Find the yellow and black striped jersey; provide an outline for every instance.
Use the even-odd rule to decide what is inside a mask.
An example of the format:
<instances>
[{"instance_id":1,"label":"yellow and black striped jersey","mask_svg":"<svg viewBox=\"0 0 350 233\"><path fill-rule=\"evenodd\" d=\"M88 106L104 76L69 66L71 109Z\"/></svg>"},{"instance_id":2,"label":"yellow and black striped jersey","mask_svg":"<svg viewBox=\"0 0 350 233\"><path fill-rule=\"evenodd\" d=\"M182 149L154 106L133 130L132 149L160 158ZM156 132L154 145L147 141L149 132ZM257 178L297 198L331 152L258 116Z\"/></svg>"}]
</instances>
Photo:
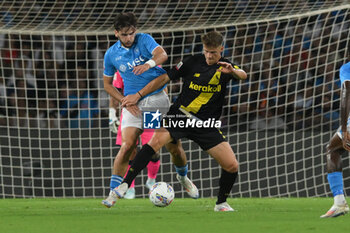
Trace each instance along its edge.
<instances>
[{"instance_id":1,"label":"yellow and black striped jersey","mask_svg":"<svg viewBox=\"0 0 350 233\"><path fill-rule=\"evenodd\" d=\"M228 82L234 77L230 74L227 74L217 71L221 67L217 64L211 65L206 64L205 55L197 55L186 58L167 73L172 81L182 77L183 83L181 92L175 102L171 107L171 111L181 108L202 120L205 120L211 118L219 119L221 115L225 97ZM233 64L225 58L219 60Z\"/></svg>"}]
</instances>

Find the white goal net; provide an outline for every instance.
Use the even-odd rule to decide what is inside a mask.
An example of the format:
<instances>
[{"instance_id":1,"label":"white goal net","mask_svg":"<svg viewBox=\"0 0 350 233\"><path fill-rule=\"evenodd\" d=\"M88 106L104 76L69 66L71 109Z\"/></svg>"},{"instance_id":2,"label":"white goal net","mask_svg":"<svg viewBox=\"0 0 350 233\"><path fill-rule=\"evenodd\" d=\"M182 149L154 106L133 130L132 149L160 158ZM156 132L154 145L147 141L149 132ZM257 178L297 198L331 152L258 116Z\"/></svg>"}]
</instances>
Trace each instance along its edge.
<instances>
[{"instance_id":1,"label":"white goal net","mask_svg":"<svg viewBox=\"0 0 350 233\"><path fill-rule=\"evenodd\" d=\"M113 160L116 154L115 137L108 129L108 108L109 98L103 89L102 75L104 51L116 41L113 32L113 19L118 12L133 11L139 19L139 31L149 33L164 47L170 57L163 68L170 69L186 56L202 52L200 36L211 29L221 31L225 38L225 49L222 55L243 68L248 73L248 79L243 82L232 81L228 89L227 102L222 115L223 129L240 163L239 177L232 191L232 197L305 197L330 195L325 169L325 146L339 125L340 82L339 77L339 67L345 63L350 44L350 3L342 0L319 0L299 1L293 0L179 1L162 0L148 1L131 0L127 1L84 1L38 0L16 1L2 0L0 6L0 197L103 197L108 190ZM216 162L191 141L184 140L183 144L189 161L189 175L199 188L202 197L215 197L221 170ZM166 151L162 150L161 165L157 180L172 183L177 197L186 197L175 177L175 170ZM136 197L145 197L148 191L144 186L147 174L143 172L136 180ZM346 194L350 193L349 157L347 153L343 157ZM175 99L181 89L179 83L171 83L169 87L170 99Z\"/></svg>"}]
</instances>

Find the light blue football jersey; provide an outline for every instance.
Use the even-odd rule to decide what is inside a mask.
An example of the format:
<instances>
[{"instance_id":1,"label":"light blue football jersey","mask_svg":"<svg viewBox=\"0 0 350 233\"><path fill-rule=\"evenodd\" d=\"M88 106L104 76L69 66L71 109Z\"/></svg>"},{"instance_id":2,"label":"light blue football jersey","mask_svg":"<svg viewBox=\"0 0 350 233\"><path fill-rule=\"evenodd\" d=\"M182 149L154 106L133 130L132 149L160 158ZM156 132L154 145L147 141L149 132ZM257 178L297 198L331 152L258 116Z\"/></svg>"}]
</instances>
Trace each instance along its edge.
<instances>
[{"instance_id":1,"label":"light blue football jersey","mask_svg":"<svg viewBox=\"0 0 350 233\"><path fill-rule=\"evenodd\" d=\"M134 44L130 48L126 48L122 46L120 41L118 41L106 51L104 58L104 75L109 77L113 77L116 71L119 71L124 83L124 95L135 94L144 87L151 81L166 72L165 70L157 66L152 68L145 72L140 75L135 75L132 71L134 67L143 64L153 57L152 53L155 48L160 45L148 34L140 33L136 33ZM166 85L153 92L148 95L156 94L164 89Z\"/></svg>"},{"instance_id":2,"label":"light blue football jersey","mask_svg":"<svg viewBox=\"0 0 350 233\"><path fill-rule=\"evenodd\" d=\"M340 71L340 78L342 85L344 81L349 80L350 80L350 62L347 63L341 66Z\"/></svg>"}]
</instances>

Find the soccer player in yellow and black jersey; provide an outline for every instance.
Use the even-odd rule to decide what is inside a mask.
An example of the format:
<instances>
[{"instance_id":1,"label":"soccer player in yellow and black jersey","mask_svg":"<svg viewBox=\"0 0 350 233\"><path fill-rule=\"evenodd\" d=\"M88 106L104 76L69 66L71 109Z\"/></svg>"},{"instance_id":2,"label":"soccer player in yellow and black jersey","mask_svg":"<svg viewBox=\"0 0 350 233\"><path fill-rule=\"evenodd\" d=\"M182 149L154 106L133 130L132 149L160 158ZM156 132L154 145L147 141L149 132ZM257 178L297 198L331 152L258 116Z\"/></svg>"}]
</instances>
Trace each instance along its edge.
<instances>
[{"instance_id":1,"label":"soccer player in yellow and black jersey","mask_svg":"<svg viewBox=\"0 0 350 233\"><path fill-rule=\"evenodd\" d=\"M168 76L162 76L149 83L145 88L140 91L143 96L170 80L174 80L182 77L183 81L182 90L178 98L171 107L165 118L165 122L162 128L156 130L151 140L145 145L142 148L136 157L122 184L114 190L116 199L122 197L125 193L128 187L136 176L147 164L155 153L168 143L177 142L182 138L187 138L192 140L198 144L202 149L206 151L219 163L222 168L222 172L219 182L220 187L217 201L213 211L234 211L226 201L238 174L238 162L234 153L230 145L217 127L219 127L220 123L219 119L221 115L227 85L232 78L243 79L247 78L246 72L220 56L223 50L223 36L214 30L202 36L203 50L203 55L193 56L181 62L168 73ZM139 98L137 95L130 95L122 100L123 105L126 106L136 104Z\"/></svg>"}]
</instances>

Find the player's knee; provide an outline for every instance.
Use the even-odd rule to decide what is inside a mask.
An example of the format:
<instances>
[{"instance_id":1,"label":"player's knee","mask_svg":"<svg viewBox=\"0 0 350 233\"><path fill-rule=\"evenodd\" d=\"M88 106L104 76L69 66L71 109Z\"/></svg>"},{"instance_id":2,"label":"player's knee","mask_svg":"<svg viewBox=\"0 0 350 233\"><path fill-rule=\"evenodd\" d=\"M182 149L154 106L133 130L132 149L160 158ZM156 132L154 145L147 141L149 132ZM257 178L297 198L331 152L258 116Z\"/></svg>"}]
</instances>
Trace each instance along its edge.
<instances>
[{"instance_id":1,"label":"player's knee","mask_svg":"<svg viewBox=\"0 0 350 233\"><path fill-rule=\"evenodd\" d=\"M239 165L237 160L235 160L227 164L224 165L226 166L223 166L223 169L230 173L233 173L238 172Z\"/></svg>"},{"instance_id":2,"label":"player's knee","mask_svg":"<svg viewBox=\"0 0 350 233\"><path fill-rule=\"evenodd\" d=\"M158 152L160 148L163 147L162 143L160 139L156 137L152 137L152 138L147 144L153 148L153 150L157 152L157 150Z\"/></svg>"}]
</instances>

